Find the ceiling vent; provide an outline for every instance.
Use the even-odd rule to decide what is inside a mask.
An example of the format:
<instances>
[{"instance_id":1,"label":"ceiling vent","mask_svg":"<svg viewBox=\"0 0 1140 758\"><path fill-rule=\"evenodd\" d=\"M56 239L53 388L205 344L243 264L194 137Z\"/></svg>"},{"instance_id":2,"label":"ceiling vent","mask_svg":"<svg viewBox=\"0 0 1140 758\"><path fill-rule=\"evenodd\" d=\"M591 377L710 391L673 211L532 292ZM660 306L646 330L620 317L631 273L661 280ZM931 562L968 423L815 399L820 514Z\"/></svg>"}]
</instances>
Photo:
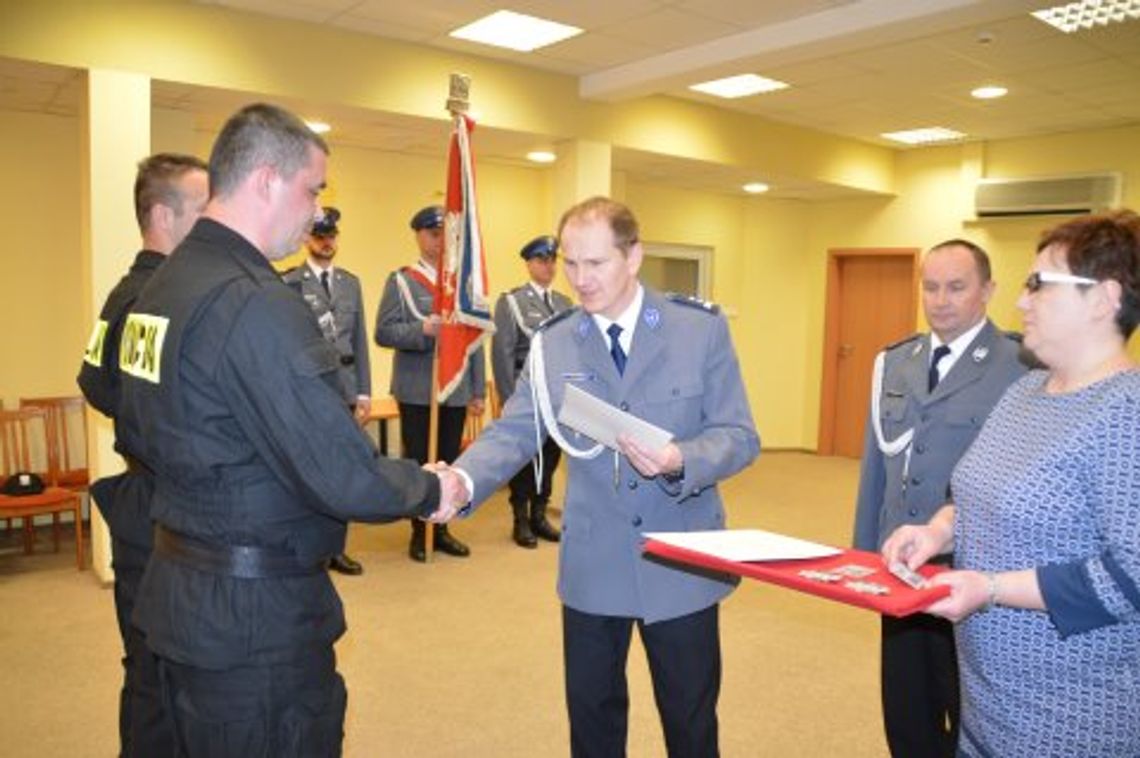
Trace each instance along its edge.
<instances>
[{"instance_id":1,"label":"ceiling vent","mask_svg":"<svg viewBox=\"0 0 1140 758\"><path fill-rule=\"evenodd\" d=\"M979 181L975 193L976 216L980 218L1009 217L1056 214L1081 214L1106 210L1119 205L1121 192L1121 177L1119 173L1096 174L1018 179L983 179Z\"/></svg>"}]
</instances>

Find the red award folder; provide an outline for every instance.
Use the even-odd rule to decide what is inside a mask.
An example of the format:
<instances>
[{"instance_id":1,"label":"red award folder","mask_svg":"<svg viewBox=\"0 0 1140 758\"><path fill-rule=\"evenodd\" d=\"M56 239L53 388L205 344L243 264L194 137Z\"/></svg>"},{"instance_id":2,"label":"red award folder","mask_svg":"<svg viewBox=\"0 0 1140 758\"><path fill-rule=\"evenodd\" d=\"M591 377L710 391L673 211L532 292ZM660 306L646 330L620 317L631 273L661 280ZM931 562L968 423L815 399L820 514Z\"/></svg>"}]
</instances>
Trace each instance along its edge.
<instances>
[{"instance_id":1,"label":"red award folder","mask_svg":"<svg viewBox=\"0 0 1140 758\"><path fill-rule=\"evenodd\" d=\"M699 551L668 544L649 538L644 543L644 552L666 560L751 578L896 617L906 616L923 610L939 599L949 594L949 587L935 586L915 590L890 573L878 553L848 549L827 557L790 560L762 561L736 561ZM926 579L947 569L940 566L928 565L917 570ZM884 595L876 592L881 588L888 590ZM822 576L840 578L824 580Z\"/></svg>"}]
</instances>

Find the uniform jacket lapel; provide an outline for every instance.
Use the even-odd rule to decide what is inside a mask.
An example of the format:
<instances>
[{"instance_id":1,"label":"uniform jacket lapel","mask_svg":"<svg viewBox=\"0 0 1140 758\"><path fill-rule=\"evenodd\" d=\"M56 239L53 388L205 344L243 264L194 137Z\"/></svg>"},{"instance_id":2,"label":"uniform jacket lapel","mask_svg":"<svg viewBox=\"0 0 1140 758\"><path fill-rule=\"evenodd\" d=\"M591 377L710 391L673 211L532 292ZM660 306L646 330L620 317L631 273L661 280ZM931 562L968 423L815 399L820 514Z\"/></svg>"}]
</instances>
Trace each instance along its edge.
<instances>
[{"instance_id":1,"label":"uniform jacket lapel","mask_svg":"<svg viewBox=\"0 0 1140 758\"><path fill-rule=\"evenodd\" d=\"M583 368L591 370L600 378L607 387L618 387L621 380L608 349L607 341L602 335L592 317L583 310L576 318L574 334Z\"/></svg>"},{"instance_id":2,"label":"uniform jacket lapel","mask_svg":"<svg viewBox=\"0 0 1140 758\"><path fill-rule=\"evenodd\" d=\"M658 354L666 348L666 341L662 335L663 307L662 299L657 293L646 288L641 310L634 332L625 372L621 380L623 388L636 386L641 376L658 364Z\"/></svg>"},{"instance_id":3,"label":"uniform jacket lapel","mask_svg":"<svg viewBox=\"0 0 1140 758\"><path fill-rule=\"evenodd\" d=\"M931 395L931 399L938 399L955 393L978 380L984 375L988 360L994 349L993 342L998 336L996 328L988 321L965 351L955 362L948 374L941 380Z\"/></svg>"}]
</instances>

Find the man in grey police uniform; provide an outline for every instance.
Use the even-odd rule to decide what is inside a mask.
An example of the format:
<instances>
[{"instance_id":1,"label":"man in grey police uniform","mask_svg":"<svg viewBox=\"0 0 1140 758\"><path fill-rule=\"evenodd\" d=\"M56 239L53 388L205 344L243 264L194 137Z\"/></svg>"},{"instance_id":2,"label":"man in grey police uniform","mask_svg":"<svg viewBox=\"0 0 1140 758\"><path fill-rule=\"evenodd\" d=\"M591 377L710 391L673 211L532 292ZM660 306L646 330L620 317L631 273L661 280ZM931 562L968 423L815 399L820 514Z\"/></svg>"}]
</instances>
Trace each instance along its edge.
<instances>
[{"instance_id":1,"label":"man in grey police uniform","mask_svg":"<svg viewBox=\"0 0 1140 758\"><path fill-rule=\"evenodd\" d=\"M642 286L637 276L643 256L636 219L627 207L600 196L582 202L565 212L558 230L565 272L582 306L556 315L535 336L528 364L503 412L453 465L467 477L474 503L481 503L536 453L542 437L552 433L569 456L558 586L562 606L564 666L573 756L624 756L629 712L625 670L633 626L637 626L647 654L669 756L709 756L718 754L717 704L721 669L718 618L719 601L735 588L736 580L675 569L642 557L643 532L724 529L725 515L716 484L750 464L759 453L759 443L726 320L714 306L680 296L664 296ZM589 442L553 421L570 385L672 432L674 441L652 450L622 435L618 451L574 447ZM536 430L535 399L543 409L541 425Z\"/></svg>"},{"instance_id":2,"label":"man in grey police uniform","mask_svg":"<svg viewBox=\"0 0 1140 758\"><path fill-rule=\"evenodd\" d=\"M394 349L390 390L398 404L403 455L424 464L428 462L429 411L432 388L432 362L441 318L432 313L437 269L442 256L444 211L441 206L434 205L420 209L410 220L420 258L415 264L396 270L388 276L378 310L374 338L379 346ZM484 411L485 387L485 351L482 347L470 356L468 369L460 384L439 408L437 460L451 462L458 456L467 413L480 417ZM457 557L468 557L469 547L451 534L447 525L441 524L433 530L433 545L436 550ZM408 557L419 562L426 561L424 522L413 519Z\"/></svg>"},{"instance_id":3,"label":"man in grey police uniform","mask_svg":"<svg viewBox=\"0 0 1140 758\"><path fill-rule=\"evenodd\" d=\"M157 661L145 643L144 635L131 621L137 589L153 547L153 527L150 511L155 477L130 451L117 431L115 447L127 463L125 472L97 479L90 488L91 498L101 511L110 531L116 614L124 648L124 682L120 699L120 757L168 755L174 751L174 734L161 699ZM208 194L207 165L198 157L160 152L139 162L134 189L135 209L143 244L128 272L110 292L100 312L80 368L78 384L89 404L118 424L122 382L119 363L119 343L126 318L147 281L190 230L206 205Z\"/></svg>"},{"instance_id":4,"label":"man in grey police uniform","mask_svg":"<svg viewBox=\"0 0 1140 758\"><path fill-rule=\"evenodd\" d=\"M298 290L312 311L325 338L336 348L340 362L339 376L342 383L346 401L359 425L365 422L371 407L371 374L361 284L355 275L333 263L338 247L340 210L325 206L303 240L309 256L305 263L286 272L283 276L286 283ZM363 574L363 566L343 552L330 560L330 568L348 576Z\"/></svg>"},{"instance_id":5,"label":"man in grey police uniform","mask_svg":"<svg viewBox=\"0 0 1140 758\"><path fill-rule=\"evenodd\" d=\"M925 524L949 499L951 471L972 442L1005 389L1027 370L1018 340L999 331L986 316L986 306L995 288L987 254L972 242L953 239L932 247L922 261L922 304L932 334L918 334L887 347L877 360L872 392L872 410L867 424L854 526L854 547L875 552L894 530L904 524ZM887 742L895 758L955 755L959 717L957 666L951 623L919 613L905 618L882 617L881 693ZM939 560L950 563L950 555Z\"/></svg>"},{"instance_id":6,"label":"man in grey police uniform","mask_svg":"<svg viewBox=\"0 0 1140 758\"><path fill-rule=\"evenodd\" d=\"M337 377L340 362L306 307L270 264L295 251L318 210L314 200L325 185L328 146L291 112L258 103L242 109L225 123L215 142L209 162L210 199L200 220L144 287L124 325L120 356L123 384L119 425L125 444L154 474L155 546L140 584L133 619L157 657L163 694L177 737L178 756L311 758L341 756L347 690L337 670L333 643L346 631L342 605L324 565L343 548L347 520L382 521L408 517L449 518L463 485L446 471L430 474L411 462L381 458L346 409Z\"/></svg>"},{"instance_id":7,"label":"man in grey police uniform","mask_svg":"<svg viewBox=\"0 0 1140 758\"><path fill-rule=\"evenodd\" d=\"M514 392L518 377L526 363L533 333L541 323L555 314L571 308L573 303L566 296L552 289L556 267L558 243L553 236L543 235L530 240L520 251L520 256L525 262L531 280L499 296L494 312L495 332L492 339L492 369L501 404L505 403ZM555 440L548 438L542 449L541 460L526 464L509 482L510 495L509 500L513 513L512 539L523 548L536 548L538 537L555 543L560 539L559 531L547 520L546 513L551 493L552 476L560 458L560 449Z\"/></svg>"}]
</instances>

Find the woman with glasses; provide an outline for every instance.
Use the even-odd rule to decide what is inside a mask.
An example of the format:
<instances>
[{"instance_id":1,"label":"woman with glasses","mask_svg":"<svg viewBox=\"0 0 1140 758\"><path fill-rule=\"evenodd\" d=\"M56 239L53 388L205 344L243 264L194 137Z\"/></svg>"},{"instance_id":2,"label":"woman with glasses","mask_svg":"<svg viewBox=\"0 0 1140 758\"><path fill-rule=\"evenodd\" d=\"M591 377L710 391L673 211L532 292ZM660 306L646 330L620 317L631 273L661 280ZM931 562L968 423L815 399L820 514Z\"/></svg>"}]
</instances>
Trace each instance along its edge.
<instances>
[{"instance_id":1,"label":"woman with glasses","mask_svg":"<svg viewBox=\"0 0 1140 758\"><path fill-rule=\"evenodd\" d=\"M955 622L962 692L961 756L1140 756L1140 373L1126 351L1126 342L1140 319L1140 217L1127 210L1107 215L1082 217L1056 227L1042 237L1032 271L1017 303L1024 316L1025 344L1048 369L1032 372L1009 388L951 478L953 498L927 525L901 527L883 544L883 559L918 567L933 555L954 550L956 569L931 580L950 587L950 594L926 610Z\"/></svg>"}]
</instances>

